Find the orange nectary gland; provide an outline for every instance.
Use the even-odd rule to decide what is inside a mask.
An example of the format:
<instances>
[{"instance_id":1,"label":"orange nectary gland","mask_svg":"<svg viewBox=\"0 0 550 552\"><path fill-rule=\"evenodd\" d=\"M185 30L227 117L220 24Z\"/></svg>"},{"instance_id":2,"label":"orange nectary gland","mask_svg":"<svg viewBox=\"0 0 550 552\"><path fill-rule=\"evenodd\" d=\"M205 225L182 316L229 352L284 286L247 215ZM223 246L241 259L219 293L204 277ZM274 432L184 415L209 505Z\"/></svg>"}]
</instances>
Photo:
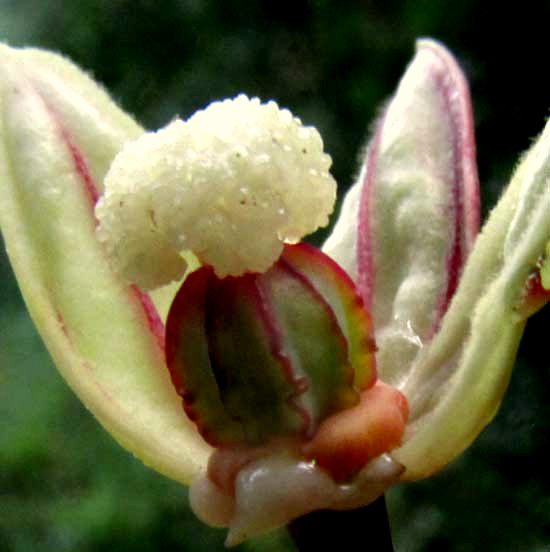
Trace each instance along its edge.
<instances>
[{"instance_id":1,"label":"orange nectary gland","mask_svg":"<svg viewBox=\"0 0 550 552\"><path fill-rule=\"evenodd\" d=\"M349 480L372 459L399 446L401 442L408 416L408 404L404 395L396 389L378 380L375 385L360 393L360 402L353 407L339 412L325 419L320 425L314 437L302 446L302 452L306 459L314 459L320 467L330 472L335 481L342 482Z\"/></svg>"},{"instance_id":2,"label":"orange nectary gland","mask_svg":"<svg viewBox=\"0 0 550 552\"><path fill-rule=\"evenodd\" d=\"M322 422L313 438L305 443L293 439L274 442L262 447L224 447L215 450L210 457L207 469L207 476L221 491L230 496L235 495L235 481L238 474L249 463L272 454L275 450L283 448L299 457L315 461L322 468L329 472L337 483L348 481L372 459L400 445L409 413L407 399L400 391L378 380L372 387L360 393L360 400L357 405L334 414Z\"/></svg>"}]
</instances>

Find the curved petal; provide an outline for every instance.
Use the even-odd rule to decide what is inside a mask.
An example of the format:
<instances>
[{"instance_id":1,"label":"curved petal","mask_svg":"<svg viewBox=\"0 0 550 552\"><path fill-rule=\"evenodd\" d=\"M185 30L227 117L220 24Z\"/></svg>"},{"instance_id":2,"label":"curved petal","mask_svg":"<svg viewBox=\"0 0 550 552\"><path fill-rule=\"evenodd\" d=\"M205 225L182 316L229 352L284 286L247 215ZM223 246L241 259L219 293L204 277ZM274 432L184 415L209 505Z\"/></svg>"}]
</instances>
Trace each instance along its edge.
<instances>
[{"instance_id":1,"label":"curved petal","mask_svg":"<svg viewBox=\"0 0 550 552\"><path fill-rule=\"evenodd\" d=\"M417 53L401 81L397 91L378 123L375 135L369 146L364 167L358 182L349 193L340 220L323 250L342 264L354 278L373 317L378 349L377 362L381 378L396 386L401 384L418 352L433 336L456 288L460 272L479 228L479 200L472 113L466 80L450 53L435 41L423 40L417 43Z\"/></svg>"},{"instance_id":2,"label":"curved petal","mask_svg":"<svg viewBox=\"0 0 550 552\"><path fill-rule=\"evenodd\" d=\"M29 310L58 368L73 389L109 432L128 449L158 471L186 483L205 464L209 449L183 415L179 400L170 382L159 337L163 326L150 300L136 289L125 286L112 271L96 238L93 205L99 194L102 180L112 159L126 141L144 132L134 121L117 108L104 92L75 66L60 56L36 50L17 50L0 46L1 121L0 134L0 224L10 258Z\"/></svg>"},{"instance_id":3,"label":"curved petal","mask_svg":"<svg viewBox=\"0 0 550 552\"><path fill-rule=\"evenodd\" d=\"M425 477L447 464L468 446L495 414L506 389L518 346L527 318L533 311L524 299L529 290L531 277L538 272L550 234L550 189L548 182L550 171L550 123L543 134L523 159L506 191L486 222L465 267L459 286L439 332L418 358L402 390L409 399L411 411L404 446L393 453L395 458L407 466L406 479Z\"/></svg>"},{"instance_id":4,"label":"curved petal","mask_svg":"<svg viewBox=\"0 0 550 552\"><path fill-rule=\"evenodd\" d=\"M415 57L377 129L360 181L348 194L341 219L324 249L352 270L372 307L380 354L377 359L380 376L398 387L409 400L410 414L402 447L392 452L394 458L407 467L402 479L424 478L446 465L470 445L495 414L507 386L526 318L550 298L541 285L548 265L546 248L550 231L550 159L550 125L523 160L509 186L478 237L460 277L460 283L448 305L457 280L457 272L474 238L478 209L472 120L465 80L449 54L435 42L421 40ZM449 232L445 241L445 218Z\"/></svg>"}]
</instances>

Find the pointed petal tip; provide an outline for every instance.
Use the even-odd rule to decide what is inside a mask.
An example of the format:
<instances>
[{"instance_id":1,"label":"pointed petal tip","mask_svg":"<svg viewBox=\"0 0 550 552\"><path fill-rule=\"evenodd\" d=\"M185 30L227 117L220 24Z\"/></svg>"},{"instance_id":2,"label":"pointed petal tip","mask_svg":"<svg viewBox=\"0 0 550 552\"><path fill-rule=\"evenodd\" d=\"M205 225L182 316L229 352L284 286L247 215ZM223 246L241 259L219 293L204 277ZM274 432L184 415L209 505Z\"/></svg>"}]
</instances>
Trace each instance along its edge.
<instances>
[{"instance_id":1,"label":"pointed petal tip","mask_svg":"<svg viewBox=\"0 0 550 552\"><path fill-rule=\"evenodd\" d=\"M376 133L370 144L361 176L356 239L358 287L368 308L372 311L380 352L378 357L381 376L396 385L409 368L418 348L409 348L411 333L419 343L427 344L436 332L456 290L461 272L479 229L479 189L476 163L473 115L467 81L456 61L447 49L436 41L424 39L417 42L417 54L411 62L383 116L378 123ZM404 351L400 362L395 363L395 338L399 334L410 353Z\"/></svg>"}]
</instances>

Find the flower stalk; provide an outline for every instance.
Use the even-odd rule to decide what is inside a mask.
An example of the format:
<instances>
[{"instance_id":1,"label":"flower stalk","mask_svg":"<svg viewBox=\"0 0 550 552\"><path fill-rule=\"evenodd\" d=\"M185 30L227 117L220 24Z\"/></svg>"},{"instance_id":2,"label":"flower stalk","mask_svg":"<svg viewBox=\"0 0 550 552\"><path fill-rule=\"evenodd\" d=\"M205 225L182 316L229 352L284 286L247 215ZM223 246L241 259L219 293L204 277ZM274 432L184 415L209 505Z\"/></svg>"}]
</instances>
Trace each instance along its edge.
<instances>
[{"instance_id":1,"label":"flower stalk","mask_svg":"<svg viewBox=\"0 0 550 552\"><path fill-rule=\"evenodd\" d=\"M299 552L316 552L322 549L328 549L332 550L341 549L347 550L352 549L368 534L370 545L379 552L393 552L392 535L387 513L384 494L368 505L354 510L341 511L323 510L312 512L295 520L289 524L289 532Z\"/></svg>"}]
</instances>

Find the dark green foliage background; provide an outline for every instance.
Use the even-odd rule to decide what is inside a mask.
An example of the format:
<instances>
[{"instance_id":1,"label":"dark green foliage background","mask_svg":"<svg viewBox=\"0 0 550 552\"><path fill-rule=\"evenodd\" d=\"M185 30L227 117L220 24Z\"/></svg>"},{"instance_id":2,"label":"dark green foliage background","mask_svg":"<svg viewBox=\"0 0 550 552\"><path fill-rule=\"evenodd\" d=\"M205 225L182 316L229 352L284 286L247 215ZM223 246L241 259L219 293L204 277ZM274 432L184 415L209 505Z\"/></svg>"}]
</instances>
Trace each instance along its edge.
<instances>
[{"instance_id":1,"label":"dark green foliage background","mask_svg":"<svg viewBox=\"0 0 550 552\"><path fill-rule=\"evenodd\" d=\"M192 0L48 0L0 0L0 38L14 45L35 45L63 52L96 76L123 106L151 129L160 127L176 114L185 117L212 100L242 92L274 99L321 130L334 161L334 173L344 191L357 169L357 154L381 103L390 95L413 52L415 36L433 36L443 41L456 55L471 81L476 121L480 173L485 213L494 204L519 155L542 129L550 106L550 86L547 77L549 7L546 2L516 4L508 10L493 2L293 0L291 10L280 2ZM149 471L118 446L87 413L58 376L26 314L4 252L0 246L0 551L16 552L221 550L224 534L201 526L187 509L185 489ZM509 391L498 417L471 448L436 478L394 489L387 496L397 552L454 551L550 551L550 480L546 444L550 422L548 332L550 312L543 310L530 321ZM284 530L244 545L238 550L293 550ZM365 551L370 537L364 533Z\"/></svg>"}]
</instances>

